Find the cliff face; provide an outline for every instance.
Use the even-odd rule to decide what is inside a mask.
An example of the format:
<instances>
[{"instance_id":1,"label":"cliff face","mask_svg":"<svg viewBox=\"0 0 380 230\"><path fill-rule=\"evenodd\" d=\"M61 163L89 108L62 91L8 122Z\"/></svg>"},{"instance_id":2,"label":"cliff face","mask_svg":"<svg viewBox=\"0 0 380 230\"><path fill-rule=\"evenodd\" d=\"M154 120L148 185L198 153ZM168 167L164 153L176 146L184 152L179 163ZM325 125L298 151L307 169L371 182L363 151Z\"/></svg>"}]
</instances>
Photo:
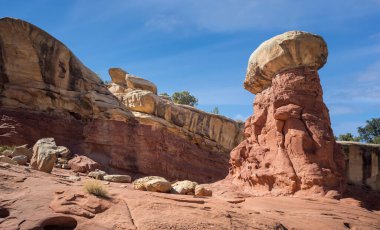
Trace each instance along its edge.
<instances>
[{"instance_id":1,"label":"cliff face","mask_svg":"<svg viewBox=\"0 0 380 230\"><path fill-rule=\"evenodd\" d=\"M0 144L33 144L41 137L54 137L57 144L69 147L73 153L86 155L102 164L109 171L125 171L144 174L165 176L169 179L189 179L201 182L209 182L223 178L228 172L228 152L243 138L236 122L221 116L212 115L193 108L177 105L160 98L155 94L157 89L151 85L141 89L145 81L129 81L132 97L124 92L120 94L104 85L97 75L87 68L60 42L42 30L22 20L2 18L0 25ZM138 109L147 107L145 101L153 101L153 110ZM122 76L120 86L123 86L124 81Z\"/></svg>"},{"instance_id":2,"label":"cliff face","mask_svg":"<svg viewBox=\"0 0 380 230\"><path fill-rule=\"evenodd\" d=\"M346 174L348 183L359 185L365 185L369 187L374 190L380 191L380 145L376 144L367 144L355 142L349 142L341 141L337 143L339 144L345 157L347 167L346 168Z\"/></svg>"},{"instance_id":3,"label":"cliff face","mask_svg":"<svg viewBox=\"0 0 380 230\"><path fill-rule=\"evenodd\" d=\"M125 107L134 112L136 118L148 121L150 120L159 121L169 127L173 127L175 132L179 135L193 135L195 141L198 145L210 150L228 152L243 140L242 130L236 122L228 118L218 115L207 113L191 106L176 104L169 100L156 95L157 90L154 84L143 79L134 76L120 69L113 68L109 72L113 82L108 86L110 91L122 102Z\"/></svg>"}]
</instances>

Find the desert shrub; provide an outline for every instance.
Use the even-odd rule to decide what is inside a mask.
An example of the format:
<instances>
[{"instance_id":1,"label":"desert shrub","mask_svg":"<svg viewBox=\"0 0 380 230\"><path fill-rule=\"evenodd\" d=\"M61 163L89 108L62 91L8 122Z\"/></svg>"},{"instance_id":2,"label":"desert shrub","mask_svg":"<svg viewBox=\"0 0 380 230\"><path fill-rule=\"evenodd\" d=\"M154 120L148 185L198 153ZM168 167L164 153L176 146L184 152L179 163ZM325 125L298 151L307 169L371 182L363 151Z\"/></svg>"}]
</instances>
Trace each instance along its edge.
<instances>
[{"instance_id":1,"label":"desert shrub","mask_svg":"<svg viewBox=\"0 0 380 230\"><path fill-rule=\"evenodd\" d=\"M355 137L353 134L349 133L345 133L347 134L342 134L337 137L336 139L339 141L351 141L358 142L360 141L360 137Z\"/></svg>"},{"instance_id":2,"label":"desert shrub","mask_svg":"<svg viewBox=\"0 0 380 230\"><path fill-rule=\"evenodd\" d=\"M0 153L6 150L14 151L15 147L16 146L12 146L2 145L4 146L0 146Z\"/></svg>"},{"instance_id":3,"label":"desert shrub","mask_svg":"<svg viewBox=\"0 0 380 230\"><path fill-rule=\"evenodd\" d=\"M192 106L196 106L198 102L198 99L196 98L187 91L184 91L180 92L175 92L171 97L174 103Z\"/></svg>"},{"instance_id":4,"label":"desert shrub","mask_svg":"<svg viewBox=\"0 0 380 230\"><path fill-rule=\"evenodd\" d=\"M220 114L219 109L218 107L214 107L210 112L210 113L217 114L217 115Z\"/></svg>"},{"instance_id":5,"label":"desert shrub","mask_svg":"<svg viewBox=\"0 0 380 230\"><path fill-rule=\"evenodd\" d=\"M96 196L103 197L108 197L108 193L106 189L105 189L101 183L95 180L90 180L92 181L87 181L84 185L84 190L87 192Z\"/></svg>"}]
</instances>

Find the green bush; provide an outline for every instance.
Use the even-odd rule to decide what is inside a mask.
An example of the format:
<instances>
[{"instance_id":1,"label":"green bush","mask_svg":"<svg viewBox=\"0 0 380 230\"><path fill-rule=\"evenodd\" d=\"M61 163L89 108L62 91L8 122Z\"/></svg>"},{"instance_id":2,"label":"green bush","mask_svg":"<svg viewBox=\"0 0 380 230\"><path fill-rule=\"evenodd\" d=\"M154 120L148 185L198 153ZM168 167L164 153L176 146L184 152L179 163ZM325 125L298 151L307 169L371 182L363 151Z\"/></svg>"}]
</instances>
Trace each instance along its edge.
<instances>
[{"instance_id":1,"label":"green bush","mask_svg":"<svg viewBox=\"0 0 380 230\"><path fill-rule=\"evenodd\" d=\"M181 92L177 92L173 93L172 98L173 102L177 103L178 104L182 104L192 106L196 106L198 102L198 99L196 98L187 91L183 91Z\"/></svg>"}]
</instances>

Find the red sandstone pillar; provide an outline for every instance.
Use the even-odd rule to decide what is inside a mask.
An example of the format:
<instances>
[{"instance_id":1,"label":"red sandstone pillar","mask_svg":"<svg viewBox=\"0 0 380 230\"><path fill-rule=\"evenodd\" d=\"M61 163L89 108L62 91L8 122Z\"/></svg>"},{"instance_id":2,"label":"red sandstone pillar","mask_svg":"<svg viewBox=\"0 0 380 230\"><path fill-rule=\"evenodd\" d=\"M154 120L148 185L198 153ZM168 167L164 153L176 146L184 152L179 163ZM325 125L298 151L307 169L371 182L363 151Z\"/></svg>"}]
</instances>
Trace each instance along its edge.
<instances>
[{"instance_id":1,"label":"red sandstone pillar","mask_svg":"<svg viewBox=\"0 0 380 230\"><path fill-rule=\"evenodd\" d=\"M254 115L249 118L246 123L245 132L247 139L238 145L231 153L229 176L235 184L242 187L245 191L258 195L312 195L336 197L344 190L344 160L343 155L336 143L332 132L328 110L323 101L322 90L317 70L323 66L327 59L327 46L321 37L309 33L297 31L291 31L275 37L265 42L256 49L250 58L244 87L256 95L254 102Z\"/></svg>"}]
</instances>

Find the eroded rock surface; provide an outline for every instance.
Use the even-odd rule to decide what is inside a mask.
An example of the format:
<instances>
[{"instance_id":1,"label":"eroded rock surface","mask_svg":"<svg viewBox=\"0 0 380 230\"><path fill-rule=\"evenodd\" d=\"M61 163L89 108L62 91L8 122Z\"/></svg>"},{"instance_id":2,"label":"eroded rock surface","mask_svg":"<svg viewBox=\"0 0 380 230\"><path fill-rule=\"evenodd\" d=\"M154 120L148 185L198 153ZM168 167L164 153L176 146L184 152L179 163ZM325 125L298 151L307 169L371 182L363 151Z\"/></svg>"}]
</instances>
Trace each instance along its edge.
<instances>
[{"instance_id":1,"label":"eroded rock surface","mask_svg":"<svg viewBox=\"0 0 380 230\"><path fill-rule=\"evenodd\" d=\"M60 156L73 154L84 155L101 164L107 172L113 174L136 173L148 175L160 175L170 179L188 179L200 182L209 182L224 178L228 171L228 152L243 139L236 122L223 117L206 113L190 107L174 105L157 96L157 87L151 82L131 75L118 68L111 73L115 88L107 89L97 75L82 64L66 46L42 30L24 21L10 18L1 18L0 25L0 144L10 145L33 144L41 138L53 137L58 145L66 146L70 151Z\"/></svg>"},{"instance_id":2,"label":"eroded rock surface","mask_svg":"<svg viewBox=\"0 0 380 230\"><path fill-rule=\"evenodd\" d=\"M171 101L158 96L155 89L148 86L153 83L148 82L144 84L140 83L141 87L136 87L130 83L123 83L119 75L124 76L127 82L131 76L125 71L119 68L111 68L109 72L113 81L108 87L111 92L129 109L140 113L133 114L139 119L152 122L159 122L169 127L179 135L192 135L195 143L214 152L221 151L225 152L235 147L243 138L241 130L237 122L223 116L207 113L191 106L177 104ZM142 82L143 79L135 77Z\"/></svg>"},{"instance_id":3,"label":"eroded rock surface","mask_svg":"<svg viewBox=\"0 0 380 230\"><path fill-rule=\"evenodd\" d=\"M58 157L58 148L55 143L54 138L45 138L38 140L33 147L33 155L30 163L31 167L40 171L41 171L49 173L51 172Z\"/></svg>"},{"instance_id":4,"label":"eroded rock surface","mask_svg":"<svg viewBox=\"0 0 380 230\"><path fill-rule=\"evenodd\" d=\"M337 143L339 144L345 156L347 167L346 172L348 183L355 184L359 186L367 186L374 190L380 191L380 144L368 144L355 142L341 141Z\"/></svg>"},{"instance_id":5,"label":"eroded rock surface","mask_svg":"<svg viewBox=\"0 0 380 230\"><path fill-rule=\"evenodd\" d=\"M254 114L246 121L244 134L248 137L234 149L231 153L229 178L237 185L252 193L259 195L269 194L274 195L306 194L336 196L342 192L345 186L344 175L344 157L335 141L330 122L328 111L323 101L321 85L317 71L324 63L327 56L327 49L323 39L318 36L303 32L293 31L275 37L264 43L254 52L250 58L245 86L249 91L257 93L254 102ZM263 76L268 82L259 86L256 80L260 80Z\"/></svg>"},{"instance_id":6,"label":"eroded rock surface","mask_svg":"<svg viewBox=\"0 0 380 230\"><path fill-rule=\"evenodd\" d=\"M80 172L84 173L93 171L100 168L101 166L100 164L85 156L75 156L75 157L68 161L68 164L73 171L76 172Z\"/></svg>"}]
</instances>

